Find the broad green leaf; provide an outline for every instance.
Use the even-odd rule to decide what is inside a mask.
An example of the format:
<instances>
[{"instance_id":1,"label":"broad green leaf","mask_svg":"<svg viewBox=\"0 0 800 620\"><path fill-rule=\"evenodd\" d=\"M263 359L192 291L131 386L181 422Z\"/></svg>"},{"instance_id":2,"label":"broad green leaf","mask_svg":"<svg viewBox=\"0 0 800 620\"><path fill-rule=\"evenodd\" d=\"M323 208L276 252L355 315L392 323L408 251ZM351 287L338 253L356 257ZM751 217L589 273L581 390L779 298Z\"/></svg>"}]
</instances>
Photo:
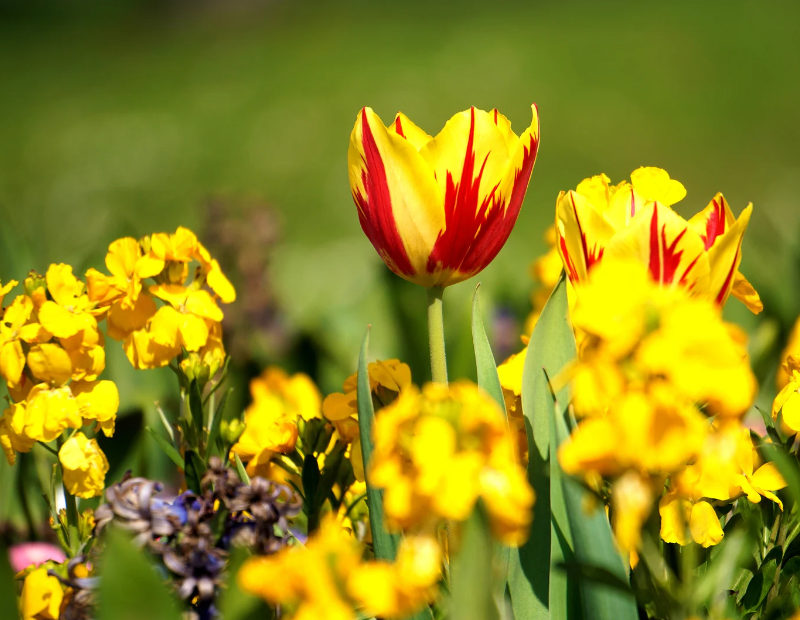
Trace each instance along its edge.
<instances>
[{"instance_id":1,"label":"broad green leaf","mask_svg":"<svg viewBox=\"0 0 800 620\"><path fill-rule=\"evenodd\" d=\"M159 446L166 455L181 469L185 469L185 462L178 451L168 440L163 437L154 429L150 427L146 427L146 430Z\"/></svg>"},{"instance_id":2,"label":"broad green leaf","mask_svg":"<svg viewBox=\"0 0 800 620\"><path fill-rule=\"evenodd\" d=\"M367 361L369 342L369 326L363 338L359 356L357 380L357 397L360 437L367 490L367 501L375 555L378 559L390 561L395 560L399 539L397 535L390 534L385 530L382 492L371 485L369 479L369 465L373 449L372 432L374 420L374 412L369 378Z\"/></svg>"},{"instance_id":3,"label":"broad green leaf","mask_svg":"<svg viewBox=\"0 0 800 620\"><path fill-rule=\"evenodd\" d=\"M498 620L498 613L492 590L493 556L493 545L487 516L480 502L464 525L460 550L453 563L451 588L452 596L451 608L449 616L452 620Z\"/></svg>"},{"instance_id":4,"label":"broad green leaf","mask_svg":"<svg viewBox=\"0 0 800 620\"><path fill-rule=\"evenodd\" d=\"M17 600L16 587L14 581L14 573L10 564L8 550L4 544L0 543L0 608L7 613L17 609ZM11 615L8 619L11 620Z\"/></svg>"},{"instance_id":5,"label":"broad green leaf","mask_svg":"<svg viewBox=\"0 0 800 620\"><path fill-rule=\"evenodd\" d=\"M310 535L318 529L319 523L319 513L321 506L321 501L319 500L320 472L317 460L313 454L309 453L304 458L301 476L305 497L304 510L308 519L308 534Z\"/></svg>"},{"instance_id":6,"label":"broad green leaf","mask_svg":"<svg viewBox=\"0 0 800 620\"><path fill-rule=\"evenodd\" d=\"M567 559L560 550L566 542L558 542L568 534L554 527L551 533L551 483L548 472L550 420L553 401L543 368L551 378L557 378L561 372L577 355L574 337L568 318L568 307L565 279L563 273L539 318L530 340L523 373L522 390L522 406L525 419L529 450L528 479L536 494L534 517L528 541L521 548L510 551L509 588L515 617L519 620L550 620L551 535L559 545L553 557L560 561ZM553 574L561 593L561 599L565 600L563 573L556 570ZM569 402L568 387L558 390L558 401L565 404Z\"/></svg>"},{"instance_id":7,"label":"broad green leaf","mask_svg":"<svg viewBox=\"0 0 800 620\"><path fill-rule=\"evenodd\" d=\"M201 492L201 480L206 471L206 467L203 460L195 450L186 450L185 455L186 455L185 462L186 462L185 475L186 482L188 489L199 495Z\"/></svg>"},{"instance_id":8,"label":"broad green leaf","mask_svg":"<svg viewBox=\"0 0 800 620\"><path fill-rule=\"evenodd\" d=\"M472 334L477 372L477 384L497 402L503 412L506 412L505 403L494 357L485 330L480 310L479 289L481 284L478 284L473 295L472 310Z\"/></svg>"},{"instance_id":9,"label":"broad green leaf","mask_svg":"<svg viewBox=\"0 0 800 620\"><path fill-rule=\"evenodd\" d=\"M561 477L565 506L570 530L572 535L574 555L577 562L604 570L627 584L628 572L614 544L610 526L604 510L598 508L588 515L584 508L584 498L585 490L574 480L564 475L561 471L555 453L551 461L551 472L557 470ZM582 579L580 586L582 617L588 620L637 620L639 616L635 599L631 592L626 593L602 583ZM569 434L562 414L556 415L557 408L553 407L551 415L553 429L558 445L568 440Z\"/></svg>"},{"instance_id":10,"label":"broad green leaf","mask_svg":"<svg viewBox=\"0 0 800 620\"><path fill-rule=\"evenodd\" d=\"M229 396L233 390L233 387L224 392L216 409L208 436L207 449L207 457L215 453L219 454L219 450L216 446L220 431L221 423L224 417Z\"/></svg>"},{"instance_id":11,"label":"broad green leaf","mask_svg":"<svg viewBox=\"0 0 800 620\"><path fill-rule=\"evenodd\" d=\"M140 620L144 618L148 620L180 620L181 616L178 603L168 591L167 586L154 565L148 559L148 554L133 546L125 532L111 527L108 534L106 548L102 558L102 566L97 613L98 620Z\"/></svg>"}]
</instances>

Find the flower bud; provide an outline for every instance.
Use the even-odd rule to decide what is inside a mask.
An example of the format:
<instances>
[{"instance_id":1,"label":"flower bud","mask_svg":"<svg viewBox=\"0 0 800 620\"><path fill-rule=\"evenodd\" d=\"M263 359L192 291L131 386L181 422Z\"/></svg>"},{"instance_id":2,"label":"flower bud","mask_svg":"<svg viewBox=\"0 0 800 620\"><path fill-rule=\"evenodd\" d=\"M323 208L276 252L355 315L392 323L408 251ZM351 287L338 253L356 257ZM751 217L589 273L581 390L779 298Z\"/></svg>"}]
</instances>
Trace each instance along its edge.
<instances>
[{"instance_id":1,"label":"flower bud","mask_svg":"<svg viewBox=\"0 0 800 620\"><path fill-rule=\"evenodd\" d=\"M246 427L245 423L241 420L235 419L230 421L222 420L220 427L220 434L223 440L226 445L232 445L236 443L244 432Z\"/></svg>"}]
</instances>

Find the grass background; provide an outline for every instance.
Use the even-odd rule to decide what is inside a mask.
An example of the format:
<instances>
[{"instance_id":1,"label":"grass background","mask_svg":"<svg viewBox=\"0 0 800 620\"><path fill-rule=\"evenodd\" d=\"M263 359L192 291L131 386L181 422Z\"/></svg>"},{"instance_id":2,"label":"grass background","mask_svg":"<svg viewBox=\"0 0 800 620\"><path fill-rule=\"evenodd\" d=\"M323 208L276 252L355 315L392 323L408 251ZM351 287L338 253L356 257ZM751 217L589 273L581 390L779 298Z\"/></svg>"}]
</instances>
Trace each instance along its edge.
<instances>
[{"instance_id":1,"label":"grass background","mask_svg":"<svg viewBox=\"0 0 800 620\"><path fill-rule=\"evenodd\" d=\"M741 269L761 292L767 310L756 319L733 300L725 312L751 332L754 363L766 387L760 401L769 404L778 349L800 308L798 254L800 175L800 41L796 34L800 3L727 1L653 3L611 2L405 2L397 5L368 2L100 2L0 2L0 279L22 278L31 267L43 272L51 262L70 262L80 272L101 264L108 243L123 235L137 236L185 225L207 236L205 205L211 197L226 200L247 219L254 205L267 204L279 214L283 239L270 253L270 282L292 345L282 353L258 349L234 378L240 405L246 401L246 379L268 361L310 371L326 392L335 390L353 369L365 325L372 323L372 354L382 358L399 355L412 362L415 378L425 380L424 292L388 274L359 227L347 180L345 153L357 110L369 104L388 122L399 109L433 135L452 114L471 105L502 110L519 133L530 122L530 102L539 104L543 140L522 213L505 249L477 280L450 289L446 299L451 375L474 375L468 324L469 298L479 279L487 313L502 309L522 320L528 308L528 263L545 249L541 234L552 220L558 190L573 188L582 178L605 171L616 183L640 165L661 166L686 185L689 196L675 209L687 217L704 207L716 191L723 191L737 214L751 200L755 205ZM169 372L134 373L111 344L106 376L120 383L124 413L136 412L153 421L153 401L175 399ZM153 446L136 439L142 417L136 417L109 445L114 466L145 470ZM0 504L13 505L13 480L1 471Z\"/></svg>"}]
</instances>

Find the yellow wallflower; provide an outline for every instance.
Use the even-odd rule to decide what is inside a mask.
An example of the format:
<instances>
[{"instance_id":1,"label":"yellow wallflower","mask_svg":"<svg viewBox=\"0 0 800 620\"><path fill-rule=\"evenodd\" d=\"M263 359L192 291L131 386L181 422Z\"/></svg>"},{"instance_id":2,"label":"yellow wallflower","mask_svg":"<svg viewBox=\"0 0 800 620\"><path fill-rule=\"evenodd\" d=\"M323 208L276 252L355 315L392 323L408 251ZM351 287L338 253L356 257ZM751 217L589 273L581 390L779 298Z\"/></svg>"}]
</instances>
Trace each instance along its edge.
<instances>
[{"instance_id":1,"label":"yellow wallflower","mask_svg":"<svg viewBox=\"0 0 800 620\"><path fill-rule=\"evenodd\" d=\"M64 484L68 492L76 497L87 498L95 497L101 494L104 488L105 475L110 467L105 455L100 448L95 439L87 439L83 433L78 432L65 442L59 451L58 456L62 467Z\"/></svg>"},{"instance_id":2,"label":"yellow wallflower","mask_svg":"<svg viewBox=\"0 0 800 620\"><path fill-rule=\"evenodd\" d=\"M512 355L497 367L498 374L503 394L510 429L517 439L517 449L522 462L526 464L528 451L527 434L523 413L521 396L523 371L528 349L526 345L519 353Z\"/></svg>"},{"instance_id":3,"label":"yellow wallflower","mask_svg":"<svg viewBox=\"0 0 800 620\"><path fill-rule=\"evenodd\" d=\"M164 260L156 257L149 253L143 253L140 243L132 237L125 237L110 243L105 259L106 266L111 275L107 276L94 269L90 269L86 274L87 280L88 295L91 300L101 305L115 304L122 308L131 308L135 306L142 289L142 280L159 274L164 268Z\"/></svg>"},{"instance_id":4,"label":"yellow wallflower","mask_svg":"<svg viewBox=\"0 0 800 620\"><path fill-rule=\"evenodd\" d=\"M197 351L206 344L211 323L222 321L223 313L212 296L205 290L194 290L175 284L159 285L150 286L149 292L169 304L160 308L152 318L150 325L150 332L157 344L168 347L183 347L190 351Z\"/></svg>"},{"instance_id":5,"label":"yellow wallflower","mask_svg":"<svg viewBox=\"0 0 800 620\"><path fill-rule=\"evenodd\" d=\"M636 552L639 546L641 538L641 530L651 511L653 502L653 490L649 480L633 471L628 471L614 482L612 489L612 506L613 526L617 544L622 552L629 555Z\"/></svg>"},{"instance_id":6,"label":"yellow wallflower","mask_svg":"<svg viewBox=\"0 0 800 620\"><path fill-rule=\"evenodd\" d=\"M262 598L273 605L280 605L293 620L308 620L322 618L337 620L353 620L363 614L385 618L401 618L411 615L433 597L440 573L441 553L436 539L428 537L408 537L402 541L395 564L375 561L363 561L361 547L332 520L327 519L305 547L288 547L271 556L252 558L246 561L238 575L239 586L245 591Z\"/></svg>"},{"instance_id":7,"label":"yellow wallflower","mask_svg":"<svg viewBox=\"0 0 800 620\"><path fill-rule=\"evenodd\" d=\"M364 482L364 472L358 421L357 390L357 372L347 378L343 385L344 393L333 393L325 397L322 406L322 412L326 419L332 422L343 441L351 444L350 458L355 476L358 481ZM400 392L411 384L411 372L409 366L396 358L383 361L379 360L368 364L368 370L371 392L378 402L385 405L393 401Z\"/></svg>"},{"instance_id":8,"label":"yellow wallflower","mask_svg":"<svg viewBox=\"0 0 800 620\"><path fill-rule=\"evenodd\" d=\"M261 376L251 381L250 388L253 403L246 409L244 418L246 429L232 449L248 466L248 472L252 475L262 475L269 467L269 461L273 452L288 453L294 449L298 436L298 418L306 420L320 417L321 397L317 388L307 375L300 373L290 376L276 366L265 369Z\"/></svg>"},{"instance_id":9,"label":"yellow wallflower","mask_svg":"<svg viewBox=\"0 0 800 620\"><path fill-rule=\"evenodd\" d=\"M371 466L371 481L376 487L385 489L384 502L389 527L395 530L420 528L441 518L463 522L471 513L478 498L484 498L494 534L508 544L519 544L526 539L534 497L516 457L515 442L496 403L471 382L457 382L448 386L429 384L420 392L412 386L402 391L397 399L375 417L375 449Z\"/></svg>"},{"instance_id":10,"label":"yellow wallflower","mask_svg":"<svg viewBox=\"0 0 800 620\"><path fill-rule=\"evenodd\" d=\"M10 388L16 387L22 379L25 363L25 355L23 351L22 342L33 343L46 338L43 334L39 324L29 322L33 309L33 302L30 297L21 294L6 309L3 315L3 319L0 323L0 373Z\"/></svg>"},{"instance_id":11,"label":"yellow wallflower","mask_svg":"<svg viewBox=\"0 0 800 620\"><path fill-rule=\"evenodd\" d=\"M29 572L25 579L20 597L20 611L23 620L58 620L62 601L64 597L64 592L61 584L58 579L48 574L46 565Z\"/></svg>"},{"instance_id":12,"label":"yellow wallflower","mask_svg":"<svg viewBox=\"0 0 800 620\"><path fill-rule=\"evenodd\" d=\"M784 362L779 366L776 378L776 384L779 389L783 388L792 378L792 369L787 362L788 358L793 355L800 356L800 317L798 317L790 333L783 351L780 358Z\"/></svg>"},{"instance_id":13,"label":"yellow wallflower","mask_svg":"<svg viewBox=\"0 0 800 620\"><path fill-rule=\"evenodd\" d=\"M68 338L83 330L97 330L97 321L93 315L96 311L86 292L86 286L73 275L72 266L61 264L51 264L45 276L48 290L53 300L46 300L38 310L39 321L46 330L58 338Z\"/></svg>"},{"instance_id":14,"label":"yellow wallflower","mask_svg":"<svg viewBox=\"0 0 800 620\"><path fill-rule=\"evenodd\" d=\"M783 423L794 433L800 431L800 355L789 355L782 365L783 372L788 378L779 393L773 401L772 412L773 419L778 420L778 414L782 413Z\"/></svg>"}]
</instances>

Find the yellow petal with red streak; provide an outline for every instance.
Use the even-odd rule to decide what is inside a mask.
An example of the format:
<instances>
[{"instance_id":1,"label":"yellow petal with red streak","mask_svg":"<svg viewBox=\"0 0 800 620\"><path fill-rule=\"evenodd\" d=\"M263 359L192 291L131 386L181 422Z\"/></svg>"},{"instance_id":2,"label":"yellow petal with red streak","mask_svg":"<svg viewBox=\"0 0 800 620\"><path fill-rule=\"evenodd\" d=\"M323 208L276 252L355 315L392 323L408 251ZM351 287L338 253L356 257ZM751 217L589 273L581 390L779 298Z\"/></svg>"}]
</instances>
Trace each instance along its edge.
<instances>
[{"instance_id":1,"label":"yellow petal with red streak","mask_svg":"<svg viewBox=\"0 0 800 620\"><path fill-rule=\"evenodd\" d=\"M603 257L605 250L615 233L614 229L589 201L585 196L571 190L567 193L562 192L557 199L556 211L557 225L556 223L558 249L568 276L573 283L585 281L591 267Z\"/></svg>"},{"instance_id":2,"label":"yellow petal with red streak","mask_svg":"<svg viewBox=\"0 0 800 620\"><path fill-rule=\"evenodd\" d=\"M724 305L732 289L741 259L741 250L742 242L752 211L752 205L748 205L737 220L724 234L717 238L714 244L708 252L708 256L710 271L710 278L709 289L712 297L720 307Z\"/></svg>"}]
</instances>

